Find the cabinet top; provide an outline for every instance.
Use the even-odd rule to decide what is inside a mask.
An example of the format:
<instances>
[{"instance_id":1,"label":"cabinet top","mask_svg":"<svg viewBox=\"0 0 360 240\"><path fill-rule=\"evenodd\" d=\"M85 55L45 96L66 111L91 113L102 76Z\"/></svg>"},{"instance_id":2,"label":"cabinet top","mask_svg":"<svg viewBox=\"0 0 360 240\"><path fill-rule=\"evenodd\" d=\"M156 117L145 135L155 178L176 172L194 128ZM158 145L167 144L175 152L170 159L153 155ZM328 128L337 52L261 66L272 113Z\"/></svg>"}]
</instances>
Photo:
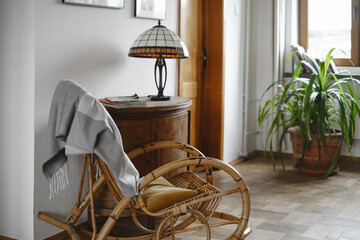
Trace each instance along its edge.
<instances>
[{"instance_id":1,"label":"cabinet top","mask_svg":"<svg viewBox=\"0 0 360 240\"><path fill-rule=\"evenodd\" d=\"M150 98L146 97L141 97L137 100L133 101L121 102L117 102L113 105L105 103L102 103L106 108L109 112L116 111L135 111L133 112L140 111L166 111L179 109L183 109L188 107L192 105L192 100L188 98L175 96L171 96L170 100L166 101L152 101Z\"/></svg>"}]
</instances>

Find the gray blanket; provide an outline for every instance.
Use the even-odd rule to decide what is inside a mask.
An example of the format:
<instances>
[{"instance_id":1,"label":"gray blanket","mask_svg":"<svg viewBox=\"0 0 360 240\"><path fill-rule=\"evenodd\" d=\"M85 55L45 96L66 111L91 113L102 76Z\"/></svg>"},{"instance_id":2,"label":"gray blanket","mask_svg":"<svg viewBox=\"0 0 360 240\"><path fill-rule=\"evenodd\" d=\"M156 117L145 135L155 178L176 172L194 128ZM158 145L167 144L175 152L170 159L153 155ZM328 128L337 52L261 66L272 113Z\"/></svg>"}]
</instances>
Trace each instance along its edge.
<instances>
[{"instance_id":1,"label":"gray blanket","mask_svg":"<svg viewBox=\"0 0 360 240\"><path fill-rule=\"evenodd\" d=\"M43 173L50 181L50 198L66 187L69 183L67 177L67 156L74 155L90 154L95 153L106 163L114 177L123 195L130 198L134 197L137 193L141 180L138 172L123 150L123 146L121 136L119 131L113 120L104 107L95 98L79 85L73 81L69 80L64 80L59 82L54 93L51 105L49 117L46 153L46 161L43 165Z\"/></svg>"}]
</instances>

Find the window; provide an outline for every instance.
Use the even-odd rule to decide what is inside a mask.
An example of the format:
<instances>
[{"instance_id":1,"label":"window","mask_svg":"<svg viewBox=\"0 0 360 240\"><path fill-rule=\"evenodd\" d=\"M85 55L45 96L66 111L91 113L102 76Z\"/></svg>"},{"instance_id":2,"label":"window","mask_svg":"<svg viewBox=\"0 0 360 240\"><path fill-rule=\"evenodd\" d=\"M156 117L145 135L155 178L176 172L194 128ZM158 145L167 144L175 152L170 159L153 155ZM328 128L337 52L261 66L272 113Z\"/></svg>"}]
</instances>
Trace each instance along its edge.
<instances>
[{"instance_id":1,"label":"window","mask_svg":"<svg viewBox=\"0 0 360 240\"><path fill-rule=\"evenodd\" d=\"M343 66L348 65L352 65L349 59L357 66L359 65L359 13L359 0L299 0L299 42L313 57L324 57L330 49L336 47L337 49L334 53L334 62L338 65Z\"/></svg>"}]
</instances>

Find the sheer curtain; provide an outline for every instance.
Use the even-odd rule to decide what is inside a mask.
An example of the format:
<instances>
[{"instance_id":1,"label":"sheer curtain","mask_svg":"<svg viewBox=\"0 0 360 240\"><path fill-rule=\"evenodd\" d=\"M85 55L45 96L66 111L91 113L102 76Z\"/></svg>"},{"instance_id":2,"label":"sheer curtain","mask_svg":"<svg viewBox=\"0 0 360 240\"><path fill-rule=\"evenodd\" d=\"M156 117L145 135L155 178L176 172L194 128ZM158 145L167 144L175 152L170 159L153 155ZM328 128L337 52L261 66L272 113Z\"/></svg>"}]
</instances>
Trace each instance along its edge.
<instances>
[{"instance_id":1,"label":"sheer curtain","mask_svg":"<svg viewBox=\"0 0 360 240\"><path fill-rule=\"evenodd\" d=\"M273 17L273 82L283 79L284 75L285 50L285 0L273 0L273 10L274 8ZM279 137L277 133L273 139L273 150L278 149L278 144ZM277 89L273 87L272 97L276 94ZM287 146L283 146L284 151Z\"/></svg>"}]
</instances>

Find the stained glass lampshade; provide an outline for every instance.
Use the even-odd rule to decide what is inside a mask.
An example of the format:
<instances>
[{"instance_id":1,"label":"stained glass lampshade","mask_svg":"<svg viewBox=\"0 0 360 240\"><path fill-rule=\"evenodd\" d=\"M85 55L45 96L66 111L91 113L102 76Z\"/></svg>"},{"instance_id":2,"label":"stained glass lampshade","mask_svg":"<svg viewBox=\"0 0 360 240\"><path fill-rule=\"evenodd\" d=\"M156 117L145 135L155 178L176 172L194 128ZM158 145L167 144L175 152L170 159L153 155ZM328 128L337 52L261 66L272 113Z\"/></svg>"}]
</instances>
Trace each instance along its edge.
<instances>
[{"instance_id":1,"label":"stained glass lampshade","mask_svg":"<svg viewBox=\"0 0 360 240\"><path fill-rule=\"evenodd\" d=\"M163 92L166 85L167 79L167 69L166 65L165 58L188 58L189 54L187 49L183 41L173 32L161 24L160 20L157 25L141 34L135 41L129 51L128 56L132 57L147 58L157 58L154 69L155 81L158 90L158 94L150 98L153 100L169 100L171 97L164 96Z\"/></svg>"}]
</instances>

